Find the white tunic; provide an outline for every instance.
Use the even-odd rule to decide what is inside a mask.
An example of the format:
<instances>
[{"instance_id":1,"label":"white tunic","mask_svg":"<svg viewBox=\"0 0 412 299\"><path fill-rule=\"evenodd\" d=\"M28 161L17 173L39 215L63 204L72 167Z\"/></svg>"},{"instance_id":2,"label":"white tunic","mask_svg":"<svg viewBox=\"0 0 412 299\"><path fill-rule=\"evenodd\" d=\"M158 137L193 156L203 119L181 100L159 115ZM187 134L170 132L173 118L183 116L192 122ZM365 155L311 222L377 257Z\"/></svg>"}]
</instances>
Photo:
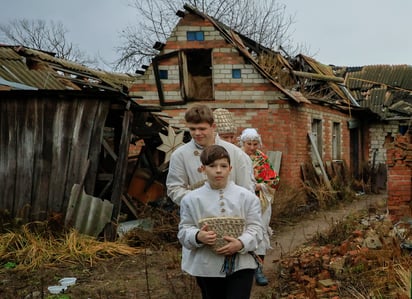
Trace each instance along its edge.
<instances>
[{"instance_id":1,"label":"white tunic","mask_svg":"<svg viewBox=\"0 0 412 299\"><path fill-rule=\"evenodd\" d=\"M202 147L198 146L193 139L175 150L171 156L166 182L167 190L167 195L179 206L184 195L190 191L199 187L206 181L206 175L200 171L201 164L200 155L202 151ZM223 140L216 135L215 144L223 146L228 152L231 160L232 170L229 178L237 184L244 187L253 192L254 192L255 184L251 159L237 146Z\"/></svg>"},{"instance_id":2,"label":"white tunic","mask_svg":"<svg viewBox=\"0 0 412 299\"><path fill-rule=\"evenodd\" d=\"M227 216L244 218L246 223L244 233L238 237L244 245L244 249L238 255L235 267L235 271L243 269L253 269L257 268L257 264L253 257L246 252L255 250L262 238L261 210L259 201L255 194L229 181L227 185L224 189L212 189L207 181L202 187L188 193L181 202L180 211L180 218L178 238L183 247L182 264L182 270L194 276L211 277L224 277L227 275L221 272L221 268L224 262L225 256L216 254L209 246L196 242L196 234L200 229L198 223L200 219L211 217L222 217Z\"/></svg>"}]
</instances>

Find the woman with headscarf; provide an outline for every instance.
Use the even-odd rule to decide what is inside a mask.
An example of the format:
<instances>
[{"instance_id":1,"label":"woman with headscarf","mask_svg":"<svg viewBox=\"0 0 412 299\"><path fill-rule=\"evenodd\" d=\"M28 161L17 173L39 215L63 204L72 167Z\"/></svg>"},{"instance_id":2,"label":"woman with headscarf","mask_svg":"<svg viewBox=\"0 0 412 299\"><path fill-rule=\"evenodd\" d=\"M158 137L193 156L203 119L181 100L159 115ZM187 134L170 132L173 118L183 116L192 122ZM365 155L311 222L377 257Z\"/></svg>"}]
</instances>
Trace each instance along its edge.
<instances>
[{"instance_id":1,"label":"woman with headscarf","mask_svg":"<svg viewBox=\"0 0 412 299\"><path fill-rule=\"evenodd\" d=\"M271 248L270 241L270 237L272 234L272 230L270 227L270 223L275 190L278 188L279 181L279 177L278 175L271 165L267 155L260 150L262 143L261 137L255 128L248 128L242 131L240 138L240 144L244 152L251 158L256 182L255 190L260 200L262 216L262 221L264 232L263 240L256 251L256 254L262 259L262 265L267 250ZM255 279L257 284L263 286L268 284L268 280L263 273L261 266L255 271Z\"/></svg>"}]
</instances>

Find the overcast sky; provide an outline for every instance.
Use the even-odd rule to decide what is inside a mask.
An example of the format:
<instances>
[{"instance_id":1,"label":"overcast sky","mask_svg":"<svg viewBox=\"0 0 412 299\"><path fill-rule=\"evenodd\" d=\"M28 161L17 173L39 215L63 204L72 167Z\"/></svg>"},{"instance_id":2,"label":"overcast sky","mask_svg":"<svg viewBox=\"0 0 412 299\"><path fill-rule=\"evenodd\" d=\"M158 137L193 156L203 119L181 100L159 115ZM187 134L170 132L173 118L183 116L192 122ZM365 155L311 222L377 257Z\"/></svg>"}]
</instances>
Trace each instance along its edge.
<instances>
[{"instance_id":1,"label":"overcast sky","mask_svg":"<svg viewBox=\"0 0 412 299\"><path fill-rule=\"evenodd\" d=\"M297 43L305 44L317 60L325 64L356 66L375 64L407 64L412 65L412 36L411 32L412 24L412 0L347 0L343 1L327 0L278 0L286 5L286 14L293 15L295 22L291 29L293 40ZM74 43L82 50L92 56L98 55L110 62L118 58L115 52L115 47L120 43L119 32L129 25L133 25L136 18L136 11L128 6L128 0L1 0L0 23L4 24L11 20L23 18L61 21L69 32L67 36L70 42Z\"/></svg>"}]
</instances>

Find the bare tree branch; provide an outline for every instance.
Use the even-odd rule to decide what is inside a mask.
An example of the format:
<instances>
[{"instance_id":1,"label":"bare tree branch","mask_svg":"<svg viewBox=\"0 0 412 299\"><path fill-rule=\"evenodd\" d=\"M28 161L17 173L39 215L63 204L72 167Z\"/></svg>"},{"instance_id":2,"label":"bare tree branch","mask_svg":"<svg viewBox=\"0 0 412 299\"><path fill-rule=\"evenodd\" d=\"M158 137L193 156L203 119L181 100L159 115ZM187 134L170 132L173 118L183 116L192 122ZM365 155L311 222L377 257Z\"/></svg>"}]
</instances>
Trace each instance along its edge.
<instances>
[{"instance_id":1,"label":"bare tree branch","mask_svg":"<svg viewBox=\"0 0 412 299\"><path fill-rule=\"evenodd\" d=\"M131 7L136 10L138 22L136 26L124 28L120 36L122 44L116 48L120 57L115 64L116 69L136 70L143 64L148 64L151 58L158 53L152 46L157 42L165 43L179 19L176 15L177 11L182 9L186 3L196 8L267 48L277 50L281 47L292 53L303 47L299 45L294 45L290 33L290 29L294 22L293 16L286 16L286 6L277 2L277 0L162 0L131 0Z\"/></svg>"},{"instance_id":2,"label":"bare tree branch","mask_svg":"<svg viewBox=\"0 0 412 299\"><path fill-rule=\"evenodd\" d=\"M48 24L43 20L14 19L7 24L0 24L0 34L5 37L3 42L16 45L21 45L32 48L55 53L56 57L71 60L81 64L96 65L97 63L96 59L91 59L75 45L67 40L66 35L68 32L61 22L55 23L52 21Z\"/></svg>"}]
</instances>

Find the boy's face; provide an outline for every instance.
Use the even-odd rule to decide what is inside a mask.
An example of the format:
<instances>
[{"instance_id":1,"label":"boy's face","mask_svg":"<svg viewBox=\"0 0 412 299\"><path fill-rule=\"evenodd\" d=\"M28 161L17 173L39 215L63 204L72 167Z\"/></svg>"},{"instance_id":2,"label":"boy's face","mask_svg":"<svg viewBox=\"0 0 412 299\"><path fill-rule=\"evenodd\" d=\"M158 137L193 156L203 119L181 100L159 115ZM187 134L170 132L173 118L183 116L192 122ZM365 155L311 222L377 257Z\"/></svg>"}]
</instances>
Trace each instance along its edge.
<instances>
[{"instance_id":1,"label":"boy's face","mask_svg":"<svg viewBox=\"0 0 412 299\"><path fill-rule=\"evenodd\" d=\"M190 132L191 137L193 138L195 142L201 146L206 146L211 145L215 143L215 129L216 125L214 124L210 125L209 123L205 122L201 123L186 123L186 125Z\"/></svg>"},{"instance_id":2,"label":"boy's face","mask_svg":"<svg viewBox=\"0 0 412 299\"><path fill-rule=\"evenodd\" d=\"M205 173L208 179L209 184L210 184L213 189L221 189L225 187L226 187L230 172L232 168L232 166L231 166L226 158L222 158L215 161L209 165L202 165L202 169Z\"/></svg>"},{"instance_id":3,"label":"boy's face","mask_svg":"<svg viewBox=\"0 0 412 299\"><path fill-rule=\"evenodd\" d=\"M219 136L221 139L233 144L237 143L236 142L236 137L234 133L219 133Z\"/></svg>"}]
</instances>

